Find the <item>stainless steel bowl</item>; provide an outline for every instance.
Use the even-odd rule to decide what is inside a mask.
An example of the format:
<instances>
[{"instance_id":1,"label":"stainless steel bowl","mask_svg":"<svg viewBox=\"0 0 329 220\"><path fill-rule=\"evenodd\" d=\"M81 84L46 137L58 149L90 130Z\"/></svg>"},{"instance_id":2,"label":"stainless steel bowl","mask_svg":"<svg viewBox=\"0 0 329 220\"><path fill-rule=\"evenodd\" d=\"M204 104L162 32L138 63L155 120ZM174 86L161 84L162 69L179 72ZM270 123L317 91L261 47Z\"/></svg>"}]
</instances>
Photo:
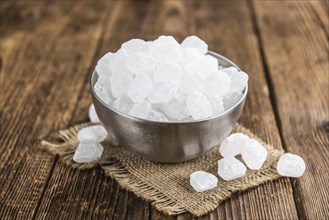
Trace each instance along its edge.
<instances>
[{"instance_id":1,"label":"stainless steel bowl","mask_svg":"<svg viewBox=\"0 0 329 220\"><path fill-rule=\"evenodd\" d=\"M144 158L154 161L161 162L166 162L170 163L186 161L200 156L206 153L214 147L222 142L225 137L231 132L233 127L237 121L242 111L247 93L248 87L245 88L243 97L237 104L228 110L221 114L207 119L185 122L157 122L136 118L119 112L103 103L97 96L93 89L98 77L97 73L93 71L90 81L93 100L94 105L99 118L111 136L123 147L129 151ZM234 66L238 68L232 61L216 53L209 51L209 54L218 59L220 65L225 67Z\"/></svg>"}]
</instances>

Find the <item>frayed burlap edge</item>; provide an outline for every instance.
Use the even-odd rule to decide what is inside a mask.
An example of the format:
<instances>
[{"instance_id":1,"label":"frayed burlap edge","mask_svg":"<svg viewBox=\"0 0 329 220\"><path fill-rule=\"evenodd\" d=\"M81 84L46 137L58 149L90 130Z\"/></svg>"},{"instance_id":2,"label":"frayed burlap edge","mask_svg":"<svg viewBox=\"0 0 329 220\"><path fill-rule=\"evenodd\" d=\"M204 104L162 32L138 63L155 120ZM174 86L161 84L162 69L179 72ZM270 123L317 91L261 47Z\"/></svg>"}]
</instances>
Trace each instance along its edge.
<instances>
[{"instance_id":1,"label":"frayed burlap edge","mask_svg":"<svg viewBox=\"0 0 329 220\"><path fill-rule=\"evenodd\" d=\"M72 127L66 130L62 130L56 135L52 135L61 142L53 143L55 141L41 140L41 148L45 149L55 155L59 155L61 161L72 168L81 169L89 169L100 165L105 172L105 174L115 179L123 189L134 192L138 196L152 203L158 210L170 215L176 215L188 212L196 216L201 216L217 208L220 202L231 197L232 193L245 190L259 185L265 182L274 180L279 178L280 176L277 172L276 167L278 158L284 153L284 151L275 149L261 140L249 130L238 123L233 131L237 132L241 132L261 142L267 149L273 158L271 164L258 171L256 175L251 176L246 182L242 182L237 187L235 183L224 191L218 194L214 194L207 198L206 205L197 209L186 207L180 205L146 183L142 181L127 170L127 169L116 155L117 154L108 155L97 161L90 163L75 163L72 158L78 143L76 139L77 133L81 128L95 124L93 123L84 123Z\"/></svg>"}]
</instances>

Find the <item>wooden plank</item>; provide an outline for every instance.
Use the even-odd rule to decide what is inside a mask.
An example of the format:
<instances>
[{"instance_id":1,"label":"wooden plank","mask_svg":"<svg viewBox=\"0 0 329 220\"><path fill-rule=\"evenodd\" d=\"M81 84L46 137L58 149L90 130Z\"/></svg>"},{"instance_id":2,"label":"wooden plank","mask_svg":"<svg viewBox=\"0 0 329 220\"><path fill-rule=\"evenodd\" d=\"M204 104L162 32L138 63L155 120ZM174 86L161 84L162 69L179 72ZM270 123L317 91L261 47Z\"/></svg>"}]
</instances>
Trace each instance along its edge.
<instances>
[{"instance_id":1,"label":"wooden plank","mask_svg":"<svg viewBox=\"0 0 329 220\"><path fill-rule=\"evenodd\" d=\"M249 84L249 93L247 98L245 107L239 122L249 128L262 139L280 149L282 148L274 115L270 100L269 90L264 73L264 69L257 36L257 32L253 25L252 16L246 2L232 3L225 2L221 4L215 3L208 5L208 13L211 19L204 26L208 34L204 37L211 36L213 38L208 40L210 47L230 58L236 62L239 66L249 74L250 79ZM222 203L217 210L219 219L225 218L230 219L293 219L298 218L293 200L289 180L283 179L273 183L268 183L243 193L234 194L232 198ZM212 17L216 14L218 14L217 20Z\"/></svg>"},{"instance_id":2,"label":"wooden plank","mask_svg":"<svg viewBox=\"0 0 329 220\"><path fill-rule=\"evenodd\" d=\"M0 140L1 144L0 153L0 219L30 219L37 208L39 200L47 183L47 178L53 167L54 157L36 148L38 144L37 136L47 134L52 130L67 126L77 103L78 94L83 84L80 73L85 73L91 65L90 61L94 55L97 42L100 37L102 22L97 21L104 19L104 15L99 16L96 12L106 11L105 3L89 4L77 4L73 2L1 2L1 76L6 79L1 84L1 133Z\"/></svg>"},{"instance_id":3,"label":"wooden plank","mask_svg":"<svg viewBox=\"0 0 329 220\"><path fill-rule=\"evenodd\" d=\"M329 36L329 18L328 20L329 12L329 1L327 0L321 0L317 1L309 1L317 18L318 18L318 21L323 29L325 29L327 36Z\"/></svg>"},{"instance_id":4,"label":"wooden plank","mask_svg":"<svg viewBox=\"0 0 329 220\"><path fill-rule=\"evenodd\" d=\"M273 88L275 92L275 101L279 118L281 131L285 147L289 151L302 156L306 163L307 169L303 177L292 180L295 201L297 206L299 217L305 219L328 219L329 215L328 203L329 199L327 184L329 180L328 170L329 166L328 158L329 154L328 148L329 144L328 126L329 114L329 79L328 40L324 29L320 26L309 2L305 1L288 1L279 3L273 2L254 2L255 9L265 55ZM286 13L282 17L282 11Z\"/></svg>"},{"instance_id":5,"label":"wooden plank","mask_svg":"<svg viewBox=\"0 0 329 220\"><path fill-rule=\"evenodd\" d=\"M82 172L70 169L59 162L55 166L53 174L49 181L49 186L46 191L40 205L36 218L56 219L65 218L75 218L79 215L79 218L122 219L147 219L149 215L149 205L147 201L142 200L131 193L124 190L114 181L100 173L95 174L96 170L88 170ZM111 14L111 18L104 28L105 32L100 48L97 54L97 58L92 61L95 64L100 57L107 52L117 50L121 44L131 38L138 37L142 37L143 31L141 30L143 22L143 17L150 8L149 2L141 2L133 3L124 1L116 3ZM90 72L85 72L85 81L80 93L80 98L72 118L71 124L86 121L88 117L87 114L89 106L91 102L90 90L88 81ZM81 190L79 189L94 188L99 189L97 192L92 190ZM86 177L90 181L80 181ZM50 210L63 210L60 212L53 212ZM65 201L76 201L71 203ZM125 11L124 15L121 11Z\"/></svg>"}]
</instances>

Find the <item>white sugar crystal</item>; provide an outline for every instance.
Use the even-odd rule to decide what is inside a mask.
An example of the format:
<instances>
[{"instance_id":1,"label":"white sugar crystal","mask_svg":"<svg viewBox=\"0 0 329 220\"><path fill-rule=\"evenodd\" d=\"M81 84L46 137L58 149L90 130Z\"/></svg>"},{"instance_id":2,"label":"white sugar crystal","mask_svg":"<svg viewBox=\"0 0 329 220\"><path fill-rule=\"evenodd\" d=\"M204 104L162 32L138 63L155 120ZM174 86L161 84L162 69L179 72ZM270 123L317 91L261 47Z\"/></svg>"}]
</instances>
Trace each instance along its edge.
<instances>
[{"instance_id":1,"label":"white sugar crystal","mask_svg":"<svg viewBox=\"0 0 329 220\"><path fill-rule=\"evenodd\" d=\"M169 82L154 82L150 91L149 90L148 99L152 104L163 103L165 103L169 101L175 96L178 89L178 85L177 83Z\"/></svg>"},{"instance_id":2,"label":"white sugar crystal","mask_svg":"<svg viewBox=\"0 0 329 220\"><path fill-rule=\"evenodd\" d=\"M189 121L193 121L193 119L190 115L189 117L183 119L180 121L185 121L185 122Z\"/></svg>"},{"instance_id":3,"label":"white sugar crystal","mask_svg":"<svg viewBox=\"0 0 329 220\"><path fill-rule=\"evenodd\" d=\"M73 160L78 163L87 163L93 161L94 161L100 158L103 152L103 147L100 143L86 142L81 142L77 147L77 148L73 157Z\"/></svg>"},{"instance_id":4,"label":"white sugar crystal","mask_svg":"<svg viewBox=\"0 0 329 220\"><path fill-rule=\"evenodd\" d=\"M127 93L128 89L129 89L133 79L132 78L131 74L127 71L124 71L113 74L110 78L110 83L112 91L113 96L117 98L126 93Z\"/></svg>"},{"instance_id":5,"label":"white sugar crystal","mask_svg":"<svg viewBox=\"0 0 329 220\"><path fill-rule=\"evenodd\" d=\"M99 77L93 88L98 98L104 103L123 113L128 114L132 112L135 116L152 120L172 120L183 121L203 119L220 114L237 104L241 99L243 95L242 91L246 86L248 82L248 75L234 67L225 68L218 65L218 59L208 54L208 45L198 37L193 35L188 37L180 44L171 36L166 36L162 35L153 41L146 41L139 39L132 39L122 44L121 48L115 53L110 52L104 55L98 62L95 68ZM142 113L141 109L148 110ZM147 108L150 103L151 109Z\"/></svg>"},{"instance_id":6,"label":"white sugar crystal","mask_svg":"<svg viewBox=\"0 0 329 220\"><path fill-rule=\"evenodd\" d=\"M103 76L99 76L97 82L96 81L95 87L103 87L101 88L106 90L106 93L108 97L109 95L109 99L112 101L114 100L114 97L112 93L111 84L110 76L106 76L102 75ZM96 84L97 84L99 85L96 86Z\"/></svg>"},{"instance_id":7,"label":"white sugar crystal","mask_svg":"<svg viewBox=\"0 0 329 220\"><path fill-rule=\"evenodd\" d=\"M96 122L94 123L100 122L100 121L96 112L94 104L91 104L89 108L88 115L91 122Z\"/></svg>"},{"instance_id":8,"label":"white sugar crystal","mask_svg":"<svg viewBox=\"0 0 329 220\"><path fill-rule=\"evenodd\" d=\"M189 94L195 92L203 93L203 79L201 82L196 76L185 74L184 73L181 77L181 81L179 86L179 90L184 93Z\"/></svg>"},{"instance_id":9,"label":"white sugar crystal","mask_svg":"<svg viewBox=\"0 0 329 220\"><path fill-rule=\"evenodd\" d=\"M234 106L235 105L242 99L243 93L230 93L230 94L225 96L223 100L224 104L225 111L226 110L227 110Z\"/></svg>"},{"instance_id":10,"label":"white sugar crystal","mask_svg":"<svg viewBox=\"0 0 329 220\"><path fill-rule=\"evenodd\" d=\"M152 43L149 50L158 62L167 62L165 61L179 62L182 60L183 54L182 50L180 47L170 46L160 45L156 46L156 48ZM153 48L155 47L155 49ZM155 51L157 52L154 52Z\"/></svg>"},{"instance_id":11,"label":"white sugar crystal","mask_svg":"<svg viewBox=\"0 0 329 220\"><path fill-rule=\"evenodd\" d=\"M156 61L150 53L142 51L138 51L140 52L134 52L127 55L126 66L129 71L137 75L140 74L153 74L155 70Z\"/></svg>"},{"instance_id":12,"label":"white sugar crystal","mask_svg":"<svg viewBox=\"0 0 329 220\"><path fill-rule=\"evenodd\" d=\"M212 107L213 115L218 115L224 112L224 104L221 98L217 96L216 97L212 96L208 96L210 97L207 97Z\"/></svg>"},{"instance_id":13,"label":"white sugar crystal","mask_svg":"<svg viewBox=\"0 0 329 220\"><path fill-rule=\"evenodd\" d=\"M152 103L152 109L162 112L163 112L162 109L162 104L160 103L155 103L157 104Z\"/></svg>"},{"instance_id":14,"label":"white sugar crystal","mask_svg":"<svg viewBox=\"0 0 329 220\"><path fill-rule=\"evenodd\" d=\"M100 142L104 141L108 134L104 127L100 125L95 125L87 127L80 129L77 135L77 138L79 142Z\"/></svg>"},{"instance_id":15,"label":"white sugar crystal","mask_svg":"<svg viewBox=\"0 0 329 220\"><path fill-rule=\"evenodd\" d=\"M134 105L133 106L129 113L129 115L136 117L145 119L151 110L152 107L150 103L146 101L142 101L142 102L137 103Z\"/></svg>"},{"instance_id":16,"label":"white sugar crystal","mask_svg":"<svg viewBox=\"0 0 329 220\"><path fill-rule=\"evenodd\" d=\"M116 53L112 54L110 60L109 58L110 64L110 68L112 73L116 73L121 71L125 69L126 57L126 55L120 50L119 49Z\"/></svg>"},{"instance_id":17,"label":"white sugar crystal","mask_svg":"<svg viewBox=\"0 0 329 220\"><path fill-rule=\"evenodd\" d=\"M176 40L171 36L160 36L159 38L155 40L152 44L149 45L149 50L154 57L159 61L161 62L165 61L169 61L178 62L182 60L183 55L183 51L182 49Z\"/></svg>"},{"instance_id":18,"label":"white sugar crystal","mask_svg":"<svg viewBox=\"0 0 329 220\"><path fill-rule=\"evenodd\" d=\"M173 62L164 62L159 64L154 74L154 76L153 78L155 82L179 82L181 78L181 73L182 71L181 66Z\"/></svg>"},{"instance_id":19,"label":"white sugar crystal","mask_svg":"<svg viewBox=\"0 0 329 220\"><path fill-rule=\"evenodd\" d=\"M146 97L150 89L151 89L152 83L151 79L145 74L140 74L142 75L137 75L132 82L130 87L128 91L128 95L134 103L140 102L144 100Z\"/></svg>"},{"instance_id":20,"label":"white sugar crystal","mask_svg":"<svg viewBox=\"0 0 329 220\"><path fill-rule=\"evenodd\" d=\"M218 161L218 175L223 179L227 181L239 178L245 175L245 174L247 170L244 164L240 162L240 161L233 157L225 157L227 158L223 158Z\"/></svg>"},{"instance_id":21,"label":"white sugar crystal","mask_svg":"<svg viewBox=\"0 0 329 220\"><path fill-rule=\"evenodd\" d=\"M238 71L238 69L234 67L230 67L228 68L222 69L222 71L227 73L231 81L229 92L230 90L230 93L239 93L243 91L243 90L246 86L248 82L249 77L248 76L245 72L241 71Z\"/></svg>"},{"instance_id":22,"label":"white sugar crystal","mask_svg":"<svg viewBox=\"0 0 329 220\"><path fill-rule=\"evenodd\" d=\"M202 40L198 37L194 35L193 35L185 38L183 42L181 43L182 47L193 47L198 49L202 54L206 54L208 51L208 45Z\"/></svg>"},{"instance_id":23,"label":"white sugar crystal","mask_svg":"<svg viewBox=\"0 0 329 220\"><path fill-rule=\"evenodd\" d=\"M194 63L188 63L183 65L183 70L185 74L194 75L196 75L198 71L198 62Z\"/></svg>"},{"instance_id":24,"label":"white sugar crystal","mask_svg":"<svg viewBox=\"0 0 329 220\"><path fill-rule=\"evenodd\" d=\"M258 170L261 168L265 161L267 157L268 152L267 151L261 143L254 139L249 139L245 144L243 147L242 152L242 158L249 169L254 170Z\"/></svg>"},{"instance_id":25,"label":"white sugar crystal","mask_svg":"<svg viewBox=\"0 0 329 220\"><path fill-rule=\"evenodd\" d=\"M214 57L210 55L205 55L207 56L203 56L197 64L197 70L196 74L203 78L207 78L210 75L217 72L218 70L218 60Z\"/></svg>"},{"instance_id":26,"label":"white sugar crystal","mask_svg":"<svg viewBox=\"0 0 329 220\"><path fill-rule=\"evenodd\" d=\"M148 53L149 53L149 48L152 43L153 45L153 41L145 41L145 44L142 50L140 50Z\"/></svg>"},{"instance_id":27,"label":"white sugar crystal","mask_svg":"<svg viewBox=\"0 0 329 220\"><path fill-rule=\"evenodd\" d=\"M107 87L110 86L110 76L106 75L98 75L98 79L97 82L102 86L109 91L111 91L111 89Z\"/></svg>"},{"instance_id":28,"label":"white sugar crystal","mask_svg":"<svg viewBox=\"0 0 329 220\"><path fill-rule=\"evenodd\" d=\"M215 188L217 185L218 181L217 177L210 173L208 173L204 171L195 171L197 172L193 172L190 176L190 184L197 192L201 192L209 190Z\"/></svg>"},{"instance_id":29,"label":"white sugar crystal","mask_svg":"<svg viewBox=\"0 0 329 220\"><path fill-rule=\"evenodd\" d=\"M183 64L193 63L197 63L204 55L197 49L193 47L185 47L187 48L183 48Z\"/></svg>"},{"instance_id":30,"label":"white sugar crystal","mask_svg":"<svg viewBox=\"0 0 329 220\"><path fill-rule=\"evenodd\" d=\"M306 168L304 160L299 156L294 154L288 153L284 153L280 158L277 165L277 170L278 172L281 176L294 177L294 178L301 177L305 171Z\"/></svg>"},{"instance_id":31,"label":"white sugar crystal","mask_svg":"<svg viewBox=\"0 0 329 220\"><path fill-rule=\"evenodd\" d=\"M208 64L208 68L210 72L217 72L218 70L219 65L218 63L218 59L213 56L208 54L208 55L205 56L206 63Z\"/></svg>"},{"instance_id":32,"label":"white sugar crystal","mask_svg":"<svg viewBox=\"0 0 329 220\"><path fill-rule=\"evenodd\" d=\"M108 88L110 88L110 84L109 83L108 87L102 84L100 79L99 82L98 80L94 86L94 90L96 94L104 103L109 105L110 104L113 102L114 98Z\"/></svg>"},{"instance_id":33,"label":"white sugar crystal","mask_svg":"<svg viewBox=\"0 0 329 220\"><path fill-rule=\"evenodd\" d=\"M96 68L95 66L96 71L99 76L104 76L104 77L108 76L109 77L112 73L110 66L110 60L113 55L113 53L109 52L102 57L100 59L97 63Z\"/></svg>"},{"instance_id":34,"label":"white sugar crystal","mask_svg":"<svg viewBox=\"0 0 329 220\"><path fill-rule=\"evenodd\" d=\"M210 96L216 96L223 97L228 93L230 85L230 80L226 73L221 71L216 71L218 72L213 73L208 77L205 79L204 86L204 93Z\"/></svg>"},{"instance_id":35,"label":"white sugar crystal","mask_svg":"<svg viewBox=\"0 0 329 220\"><path fill-rule=\"evenodd\" d=\"M186 94L178 93L175 97L168 102L163 104L162 107L163 112L170 118L176 120L182 120L188 117L190 114L188 110L186 102L187 98L187 96Z\"/></svg>"},{"instance_id":36,"label":"white sugar crystal","mask_svg":"<svg viewBox=\"0 0 329 220\"><path fill-rule=\"evenodd\" d=\"M160 112L155 110L151 110L147 116L146 120L147 119L153 121L166 122L168 121L167 117L163 114Z\"/></svg>"},{"instance_id":37,"label":"white sugar crystal","mask_svg":"<svg viewBox=\"0 0 329 220\"><path fill-rule=\"evenodd\" d=\"M147 43L143 40L139 39L132 39L122 44L121 49L125 54L126 52L126 54L131 52L143 50L146 44Z\"/></svg>"},{"instance_id":38,"label":"white sugar crystal","mask_svg":"<svg viewBox=\"0 0 329 220\"><path fill-rule=\"evenodd\" d=\"M126 95L127 94L121 96L113 102L113 107L117 110L123 113L128 114L129 114L130 111L134 104L132 100Z\"/></svg>"},{"instance_id":39,"label":"white sugar crystal","mask_svg":"<svg viewBox=\"0 0 329 220\"><path fill-rule=\"evenodd\" d=\"M243 149L245 144L250 140L248 136L241 133L234 133L225 138L221 144L219 150L221 156L226 157L233 157L237 155L242 153L242 149Z\"/></svg>"},{"instance_id":40,"label":"white sugar crystal","mask_svg":"<svg viewBox=\"0 0 329 220\"><path fill-rule=\"evenodd\" d=\"M197 120L199 119L203 119L209 117L213 115L212 107L208 99L203 94L193 92L195 93L190 94L187 99L187 107L193 119Z\"/></svg>"},{"instance_id":41,"label":"white sugar crystal","mask_svg":"<svg viewBox=\"0 0 329 220\"><path fill-rule=\"evenodd\" d=\"M175 46L179 47L180 45L173 36L170 36L162 35L160 36L153 42L163 44L169 46Z\"/></svg>"}]
</instances>

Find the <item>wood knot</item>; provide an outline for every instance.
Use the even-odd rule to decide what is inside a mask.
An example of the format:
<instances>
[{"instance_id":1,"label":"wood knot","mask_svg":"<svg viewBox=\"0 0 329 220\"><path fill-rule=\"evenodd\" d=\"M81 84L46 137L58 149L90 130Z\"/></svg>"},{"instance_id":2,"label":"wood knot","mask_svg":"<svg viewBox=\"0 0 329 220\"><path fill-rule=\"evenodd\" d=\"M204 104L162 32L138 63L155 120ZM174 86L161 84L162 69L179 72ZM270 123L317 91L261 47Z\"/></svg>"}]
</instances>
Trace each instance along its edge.
<instances>
[{"instance_id":1,"label":"wood knot","mask_svg":"<svg viewBox=\"0 0 329 220\"><path fill-rule=\"evenodd\" d=\"M326 131L324 132L329 132L329 121L327 121L323 122L320 126L320 129Z\"/></svg>"},{"instance_id":2,"label":"wood knot","mask_svg":"<svg viewBox=\"0 0 329 220\"><path fill-rule=\"evenodd\" d=\"M178 9L177 8L173 8L169 10L168 13L167 13L169 17L175 17L179 15L180 13Z\"/></svg>"}]
</instances>

